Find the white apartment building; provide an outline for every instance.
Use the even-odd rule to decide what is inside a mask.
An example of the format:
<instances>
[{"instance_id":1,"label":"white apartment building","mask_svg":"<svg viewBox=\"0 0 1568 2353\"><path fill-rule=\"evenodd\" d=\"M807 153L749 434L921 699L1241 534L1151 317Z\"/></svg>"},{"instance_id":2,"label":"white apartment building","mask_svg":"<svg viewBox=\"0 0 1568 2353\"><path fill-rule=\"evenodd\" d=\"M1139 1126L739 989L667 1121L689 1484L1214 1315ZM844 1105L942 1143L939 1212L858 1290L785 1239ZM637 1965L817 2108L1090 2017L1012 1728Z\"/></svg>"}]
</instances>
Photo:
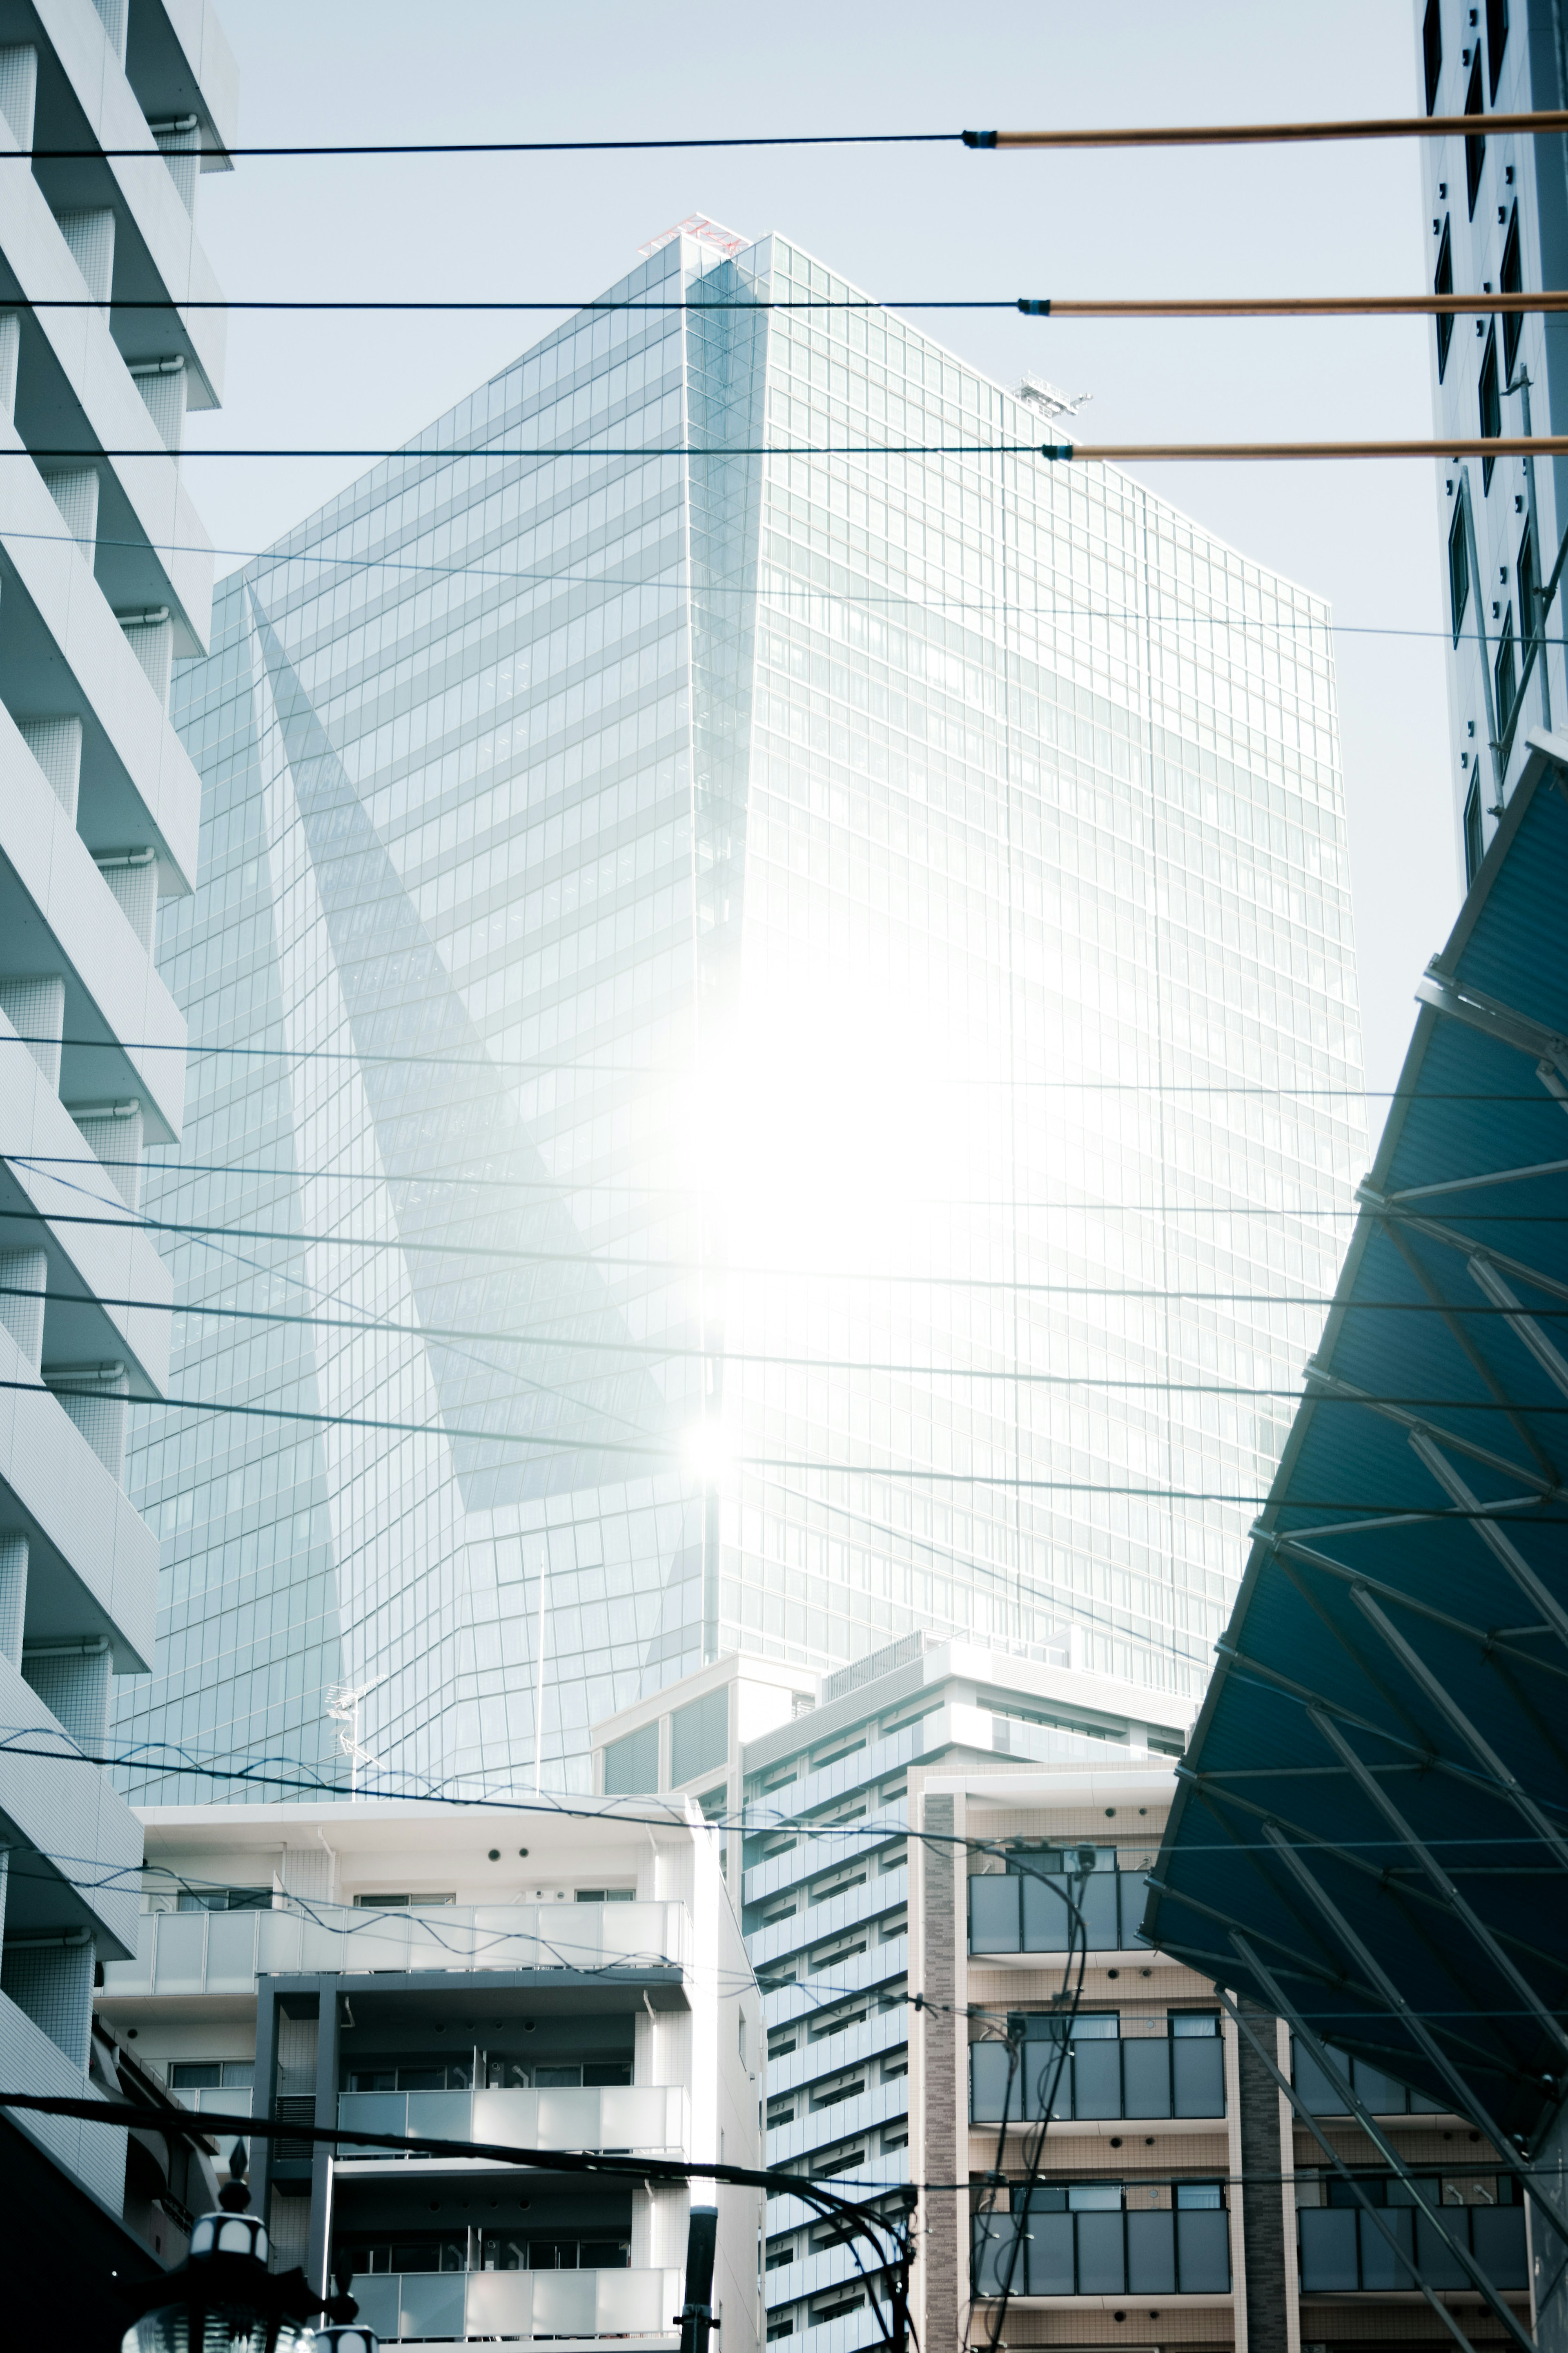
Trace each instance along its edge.
<instances>
[{"instance_id":1,"label":"white apartment building","mask_svg":"<svg viewBox=\"0 0 1568 2353\"><path fill-rule=\"evenodd\" d=\"M1232 2025L1212 1981L1142 1938L1147 1877L1159 1852L1187 1728L1178 1705L1074 1669L914 1635L824 1680L819 1696L771 1663L731 1656L594 1728L596 1778L628 1802L698 1805L729 1821L727 1863L761 1986L768 2033L767 2162L897 2214L916 2205L911 2317L925 2347L1183 2348L1183 2353L1355 2353L1428 2343L1432 2321L1411 2274L1354 2200L1318 2135L1368 2182L1403 2249L1458 2302L1472 2345L1501 2344L1502 2327L1427 2233L1358 2119L1273 2017L1248 2020L1300 2109ZM1523 2212L1479 2136L1362 2059L1344 2059L1358 2097L1431 2188L1516 2311L1529 2304ZM853 2247L784 2182L768 2199L763 2254L768 2337L796 2353L857 2353L881 2341L886 2282L865 2275ZM1081 1991L1069 2005L1069 1912L1062 1890L1082 1908L1088 1942Z\"/></svg>"},{"instance_id":2,"label":"white apartment building","mask_svg":"<svg viewBox=\"0 0 1568 2353\"><path fill-rule=\"evenodd\" d=\"M185 411L216 406L224 385L225 320L217 289L196 232L199 189L236 132L236 71L222 29L205 0L17 0L0 29L0 1719L31 1754L0 1758L0 2081L11 2091L89 2096L93 1977L135 1948L140 1825L97 1769L54 1758L101 1751L113 1676L147 1671L153 1659L159 1547L121 1483L129 1401L163 1394L170 1349L170 1277L149 1237L134 1228L143 1147L177 1141L182 1121L185 1026L154 965L159 903L190 893L196 875L199 778L167 717L173 660L206 650L213 572L209 545L181 477ZM126 2136L104 2126L9 2112L0 2125L0 2187L14 2242L70 2243L81 2325L108 2325L110 2278L153 2266L152 2250L122 2225ZM30 2316L25 2281L7 2317Z\"/></svg>"},{"instance_id":3,"label":"white apartment building","mask_svg":"<svg viewBox=\"0 0 1568 2353\"><path fill-rule=\"evenodd\" d=\"M1454 806L1468 885L1523 769L1530 730L1560 724L1568 696L1561 627L1550 633L1568 512L1568 473L1561 458L1439 460L1435 487L1447 571ZM1426 112L1476 118L1475 135L1418 142L1431 282L1436 292L1518 293L1563 286L1568 259L1568 191L1562 141L1489 130L1489 116L1563 108L1565 71L1558 10L1537 0L1415 0L1416 71ZM1561 433L1567 396L1561 318L1480 312L1436 319L1432 332L1433 397L1437 427L1457 438Z\"/></svg>"},{"instance_id":4,"label":"white apartment building","mask_svg":"<svg viewBox=\"0 0 1568 2353\"><path fill-rule=\"evenodd\" d=\"M647 1824L581 1799L571 1811L385 1802L147 1810L144 1905L133 1956L106 1968L97 2021L110 2052L202 2115L267 2113L283 2121L548 2149L759 2166L763 2035L760 1998L720 1867L717 1841L694 1808ZM251 2145L252 2202L269 2225L275 2269L301 2264L320 2291L346 2259L363 2317L385 2343L552 2337L564 2350L616 2339L617 2353L671 2353L678 2341L690 2205L718 2204L713 2294L726 2353L756 2353L760 2331L758 2191L660 2182L275 2138ZM188 2228L169 2186L152 2196Z\"/></svg>"}]
</instances>

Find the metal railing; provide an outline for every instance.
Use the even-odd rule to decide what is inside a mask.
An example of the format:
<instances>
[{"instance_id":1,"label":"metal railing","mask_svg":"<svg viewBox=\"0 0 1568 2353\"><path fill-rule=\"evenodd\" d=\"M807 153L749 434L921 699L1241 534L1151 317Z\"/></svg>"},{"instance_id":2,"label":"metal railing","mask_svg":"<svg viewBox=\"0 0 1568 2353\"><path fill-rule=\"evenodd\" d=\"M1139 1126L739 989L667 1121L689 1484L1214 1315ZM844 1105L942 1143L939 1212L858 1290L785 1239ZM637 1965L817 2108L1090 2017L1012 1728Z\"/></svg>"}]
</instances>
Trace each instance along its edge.
<instances>
[{"instance_id":1,"label":"metal railing","mask_svg":"<svg viewBox=\"0 0 1568 2353\"><path fill-rule=\"evenodd\" d=\"M974 1875L968 1880L969 1922L968 1944L970 1954L1064 1953L1070 1949L1076 1931L1067 1898L1073 1894L1082 1912L1090 1950L1126 1951L1145 1948L1139 1933L1146 1901L1147 1877L1141 1873L1104 1870L1091 1873L1082 1881L1027 1873Z\"/></svg>"},{"instance_id":2,"label":"metal railing","mask_svg":"<svg viewBox=\"0 0 1568 2353\"><path fill-rule=\"evenodd\" d=\"M1363 2060L1337 2051L1333 2055L1349 2078L1357 2097L1374 2116L1450 2113L1443 2101L1412 2090ZM1292 2080L1313 2116L1332 2116L1347 2114L1342 2097L1307 2050L1292 2037Z\"/></svg>"},{"instance_id":3,"label":"metal railing","mask_svg":"<svg viewBox=\"0 0 1568 2353\"><path fill-rule=\"evenodd\" d=\"M1429 2219L1413 2207L1384 2209L1383 2219L1394 2230L1405 2259L1395 2253L1368 2214L1357 2208L1303 2208L1298 2214L1301 2290L1305 2293L1415 2292L1417 2284L1410 2263L1413 2259L1429 2285L1437 2289L1471 2289L1474 2284ZM1443 2205L1442 2224L1454 2238L1468 2248L1497 2290L1524 2292L1529 2284L1523 2206Z\"/></svg>"},{"instance_id":4,"label":"metal railing","mask_svg":"<svg viewBox=\"0 0 1568 2353\"><path fill-rule=\"evenodd\" d=\"M339 2096L338 2125L370 2132L499 2143L510 2146L594 2152L616 2151L679 2156L689 2140L689 2095L685 2086L633 2085L589 2087L356 2093ZM405 2162L395 2152L343 2142L337 2150L340 2160Z\"/></svg>"},{"instance_id":5,"label":"metal railing","mask_svg":"<svg viewBox=\"0 0 1568 2353\"><path fill-rule=\"evenodd\" d=\"M595 1970L606 1967L683 1966L689 1950L686 1906L678 1902L448 1906L393 1911L312 1904L307 1913L284 1901L278 1909L252 1911L151 1912L141 1915L136 1956L105 1967L104 1991L119 1997L251 1992L258 1975L491 1969Z\"/></svg>"},{"instance_id":6,"label":"metal railing","mask_svg":"<svg viewBox=\"0 0 1568 2353\"><path fill-rule=\"evenodd\" d=\"M677 2271L607 2269L571 2271L497 2271L358 2274L353 2284L362 2319L385 2343L407 2339L552 2337L572 2338L676 2334L672 2317L681 2304L681 2274Z\"/></svg>"},{"instance_id":7,"label":"metal railing","mask_svg":"<svg viewBox=\"0 0 1568 2353\"><path fill-rule=\"evenodd\" d=\"M1007 2272L1010 2250L1021 2228L1024 2242L1012 2264L1012 2295L1058 2297L1090 2295L1181 2295L1229 2293L1231 2283L1227 2211L1221 2209L999 2214L976 2226L973 2249L974 2294L981 2297L1000 2295Z\"/></svg>"},{"instance_id":8,"label":"metal railing","mask_svg":"<svg viewBox=\"0 0 1568 2353\"><path fill-rule=\"evenodd\" d=\"M1162 2036L1071 2040L1058 2075L1059 2045L1033 2037L1023 2043L1019 2065L1010 2073L1008 2046L998 2041L982 2041L970 2046L970 2119L979 2125L1009 2122L1038 2122L1043 2117L1045 2095L1057 2078L1051 2120L1131 2118L1139 2119L1221 2117L1226 2114L1223 2043L1219 2036Z\"/></svg>"}]
</instances>

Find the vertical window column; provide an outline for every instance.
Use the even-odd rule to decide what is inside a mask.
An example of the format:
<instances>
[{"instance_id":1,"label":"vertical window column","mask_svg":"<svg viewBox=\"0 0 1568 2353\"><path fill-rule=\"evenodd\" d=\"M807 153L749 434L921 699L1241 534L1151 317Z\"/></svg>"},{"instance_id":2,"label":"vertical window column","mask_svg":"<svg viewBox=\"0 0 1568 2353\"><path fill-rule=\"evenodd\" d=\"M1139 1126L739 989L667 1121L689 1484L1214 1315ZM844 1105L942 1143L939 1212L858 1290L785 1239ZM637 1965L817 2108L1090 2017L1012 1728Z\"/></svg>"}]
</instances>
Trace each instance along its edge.
<instances>
[{"instance_id":1,"label":"vertical window column","mask_svg":"<svg viewBox=\"0 0 1568 2353\"><path fill-rule=\"evenodd\" d=\"M138 1100L67 1105L88 1146L103 1166L111 1184L130 1209L139 1208L142 1181L144 1122L142 1104Z\"/></svg>"},{"instance_id":2,"label":"vertical window column","mask_svg":"<svg viewBox=\"0 0 1568 2353\"><path fill-rule=\"evenodd\" d=\"M18 732L74 827L78 812L82 743L82 723L79 717L68 716L17 721Z\"/></svg>"},{"instance_id":3,"label":"vertical window column","mask_svg":"<svg viewBox=\"0 0 1568 2353\"><path fill-rule=\"evenodd\" d=\"M194 221L201 169L201 141L199 121L195 115L164 121L153 121L148 125L163 155L183 205Z\"/></svg>"},{"instance_id":4,"label":"vertical window column","mask_svg":"<svg viewBox=\"0 0 1568 2353\"><path fill-rule=\"evenodd\" d=\"M167 607L119 612L116 616L130 645L166 712L168 709L172 680L173 625Z\"/></svg>"},{"instance_id":5,"label":"vertical window column","mask_svg":"<svg viewBox=\"0 0 1568 2353\"><path fill-rule=\"evenodd\" d=\"M10 1666L19 1671L22 1661L28 1561L28 1541L26 1535L13 1531L0 1535L0 1654ZM5 1887L5 1850L0 1847L0 1939L3 1939Z\"/></svg>"},{"instance_id":6,"label":"vertical window column","mask_svg":"<svg viewBox=\"0 0 1568 2353\"><path fill-rule=\"evenodd\" d=\"M106 306L110 303L112 287L116 222L112 207L97 207L57 214L57 223L92 300Z\"/></svg>"},{"instance_id":7,"label":"vertical window column","mask_svg":"<svg viewBox=\"0 0 1568 2353\"><path fill-rule=\"evenodd\" d=\"M8 1333L27 1367L37 1376L41 1363L47 1263L43 1249L10 1250L0 1254L0 1328Z\"/></svg>"},{"instance_id":8,"label":"vertical window column","mask_svg":"<svg viewBox=\"0 0 1568 2353\"><path fill-rule=\"evenodd\" d=\"M64 1023L65 992L63 976L0 976L0 1010L24 1042L35 1061L57 1094L58 1091Z\"/></svg>"},{"instance_id":9,"label":"vertical window column","mask_svg":"<svg viewBox=\"0 0 1568 2353\"><path fill-rule=\"evenodd\" d=\"M58 1365L44 1368L45 1382L56 1391L58 1400L116 1482L122 1481L129 1377L122 1363L79 1366Z\"/></svg>"},{"instance_id":10,"label":"vertical window column","mask_svg":"<svg viewBox=\"0 0 1568 2353\"><path fill-rule=\"evenodd\" d=\"M158 433L167 448L177 456L182 446L187 388L184 359L178 355L159 360L132 364L130 372Z\"/></svg>"},{"instance_id":11,"label":"vertical window column","mask_svg":"<svg viewBox=\"0 0 1568 2353\"><path fill-rule=\"evenodd\" d=\"M30 46L9 46L0 49L0 112L19 150L29 151L34 143L37 63L37 49Z\"/></svg>"},{"instance_id":12,"label":"vertical window column","mask_svg":"<svg viewBox=\"0 0 1568 2353\"><path fill-rule=\"evenodd\" d=\"M155 850L150 846L97 857L94 861L144 950L151 954L153 948L157 900L157 866Z\"/></svg>"},{"instance_id":13,"label":"vertical window column","mask_svg":"<svg viewBox=\"0 0 1568 2353\"><path fill-rule=\"evenodd\" d=\"M25 1681L49 1709L67 1734L86 1749L97 1750L107 1732L111 1664L109 1642L102 1637L69 1644L45 1645L25 1651L21 1666Z\"/></svg>"},{"instance_id":14,"label":"vertical window column","mask_svg":"<svg viewBox=\"0 0 1568 2353\"><path fill-rule=\"evenodd\" d=\"M89 2059L95 1948L91 1936L73 1933L68 1936L7 1938L0 1960L0 1989L85 2073Z\"/></svg>"}]
</instances>

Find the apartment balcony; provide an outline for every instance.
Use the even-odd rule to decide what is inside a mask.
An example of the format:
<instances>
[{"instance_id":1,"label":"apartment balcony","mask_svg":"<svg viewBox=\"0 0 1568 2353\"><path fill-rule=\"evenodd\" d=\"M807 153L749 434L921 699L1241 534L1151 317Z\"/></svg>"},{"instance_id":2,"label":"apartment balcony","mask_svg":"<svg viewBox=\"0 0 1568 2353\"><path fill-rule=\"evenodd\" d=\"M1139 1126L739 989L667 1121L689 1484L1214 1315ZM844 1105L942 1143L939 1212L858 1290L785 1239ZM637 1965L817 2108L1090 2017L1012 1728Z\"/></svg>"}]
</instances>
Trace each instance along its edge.
<instances>
[{"instance_id":1,"label":"apartment balcony","mask_svg":"<svg viewBox=\"0 0 1568 2353\"><path fill-rule=\"evenodd\" d=\"M338 2101L338 2125L369 2132L498 2143L509 2146L577 2152L683 2156L689 2142L689 2098L686 2086L632 2085L345 2094ZM441 2165L446 2160L405 2157L379 2148L340 2143L338 2162Z\"/></svg>"},{"instance_id":2,"label":"apartment balcony","mask_svg":"<svg viewBox=\"0 0 1568 2353\"><path fill-rule=\"evenodd\" d=\"M682 1903L458 1906L393 1912L323 1905L249 1912L156 1912L142 1915L135 1958L106 1968L103 1991L110 2000L252 1993L258 1976L491 1970L576 1972L683 1968L689 1949L689 1919Z\"/></svg>"},{"instance_id":3,"label":"apartment balcony","mask_svg":"<svg viewBox=\"0 0 1568 2353\"><path fill-rule=\"evenodd\" d=\"M1081 1912L1090 1952L1136 1953L1149 1950L1140 1933L1148 1886L1145 1873L1099 1869L1081 1880L1022 1872L973 1876L968 1880L968 1949L973 1957L1009 1964L1016 1957L1065 1954L1072 1949L1079 1932L1068 1896Z\"/></svg>"},{"instance_id":4,"label":"apartment balcony","mask_svg":"<svg viewBox=\"0 0 1568 2353\"><path fill-rule=\"evenodd\" d=\"M1093 2295L1228 2295L1231 2286L1228 2213L1224 2208L998 2214L976 2226L973 2245L973 2286L977 2298L1001 2295L1012 2261L1012 2295L1058 2299ZM1011 2252L1021 2231L1024 2244Z\"/></svg>"},{"instance_id":5,"label":"apartment balcony","mask_svg":"<svg viewBox=\"0 0 1568 2353\"><path fill-rule=\"evenodd\" d=\"M579 2341L612 2337L621 2340L619 2353L635 2353L637 2339L662 2345L675 2341L683 2279L679 2271L622 2269L357 2274L353 2284L362 2321L385 2343L411 2340L545 2337Z\"/></svg>"},{"instance_id":6,"label":"apartment balcony","mask_svg":"<svg viewBox=\"0 0 1568 2353\"><path fill-rule=\"evenodd\" d=\"M1058 2045L1039 2038L1024 2042L1021 2063L1010 2071L1010 2052L1004 2042L987 2040L970 2045L970 2121L981 2125L1039 2122L1056 2077L1050 2121L1224 2118L1226 2112L1223 2042L1217 2033L1071 2040L1058 2075Z\"/></svg>"},{"instance_id":7,"label":"apartment balcony","mask_svg":"<svg viewBox=\"0 0 1568 2353\"><path fill-rule=\"evenodd\" d=\"M1394 2232L1400 2252L1396 2253L1369 2214L1358 2208L1307 2208L1298 2213L1300 2281L1302 2294L1419 2293L1412 2261L1434 2289L1476 2292L1472 2281L1429 2219L1410 2206L1390 2206L1382 2217ZM1472 2253L1495 2289L1523 2294L1530 2286L1523 2205L1442 2205L1445 2230Z\"/></svg>"}]
</instances>

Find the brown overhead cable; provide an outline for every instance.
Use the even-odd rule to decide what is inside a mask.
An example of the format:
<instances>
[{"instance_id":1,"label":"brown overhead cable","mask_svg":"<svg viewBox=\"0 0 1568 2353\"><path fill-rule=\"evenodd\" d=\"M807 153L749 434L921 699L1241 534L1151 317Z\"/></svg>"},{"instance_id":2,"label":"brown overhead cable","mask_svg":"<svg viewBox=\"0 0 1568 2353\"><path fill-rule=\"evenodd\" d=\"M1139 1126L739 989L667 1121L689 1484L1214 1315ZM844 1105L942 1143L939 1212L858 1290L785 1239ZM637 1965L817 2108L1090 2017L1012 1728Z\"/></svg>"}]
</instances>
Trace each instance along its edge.
<instances>
[{"instance_id":1,"label":"brown overhead cable","mask_svg":"<svg viewBox=\"0 0 1568 2353\"><path fill-rule=\"evenodd\" d=\"M1444 440L1436 439L1173 444L1043 445L1039 455L1057 461L1096 462L1211 461L1242 459L1346 459L1410 458L1441 459L1568 456L1568 435Z\"/></svg>"},{"instance_id":2,"label":"brown overhead cable","mask_svg":"<svg viewBox=\"0 0 1568 2353\"><path fill-rule=\"evenodd\" d=\"M1523 292L1432 293L1378 296L1237 297L1233 298L1064 300L1019 298L1018 307L1026 315L1093 319L1360 316L1394 315L1454 316L1480 313L1514 315L1568 312L1568 290Z\"/></svg>"},{"instance_id":3,"label":"brown overhead cable","mask_svg":"<svg viewBox=\"0 0 1568 2353\"><path fill-rule=\"evenodd\" d=\"M1491 133L1559 134L1568 132L1568 110L1529 112L1350 119L1299 122L1033 131L963 132L963 144L977 149L1079 149L1283 143L1403 138L1484 137Z\"/></svg>"}]
</instances>

